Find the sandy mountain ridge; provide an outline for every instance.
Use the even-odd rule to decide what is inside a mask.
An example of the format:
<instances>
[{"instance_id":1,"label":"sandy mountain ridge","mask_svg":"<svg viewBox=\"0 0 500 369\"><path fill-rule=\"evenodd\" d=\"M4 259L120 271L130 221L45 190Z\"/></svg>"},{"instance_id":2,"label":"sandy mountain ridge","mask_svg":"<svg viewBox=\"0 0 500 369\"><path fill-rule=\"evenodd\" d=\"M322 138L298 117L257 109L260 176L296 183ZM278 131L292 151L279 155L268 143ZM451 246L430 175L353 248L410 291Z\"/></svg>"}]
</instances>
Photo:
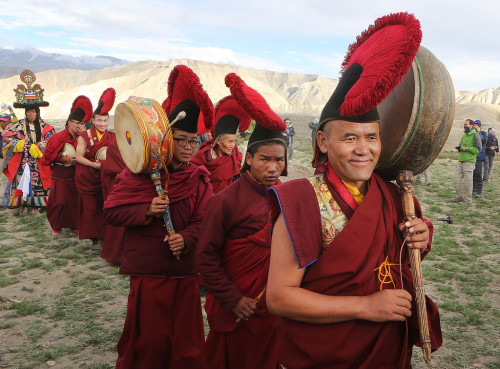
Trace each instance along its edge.
<instances>
[{"instance_id":1,"label":"sandy mountain ridge","mask_svg":"<svg viewBox=\"0 0 500 369\"><path fill-rule=\"evenodd\" d=\"M229 90L224 83L224 78L228 73L235 72L250 86L260 92L274 110L281 114L300 114L318 116L339 81L312 74L282 73L264 70L256 70L228 64L216 64L202 61L183 59L177 59L166 62L149 61L139 62L90 71L68 69L44 71L36 74L36 83L40 83L45 90L45 100L50 101L50 106L43 110L42 116L48 119L64 118L68 115L74 98L82 94L88 96L95 106L102 92L109 87L114 87L117 92L115 107L118 103L126 100L132 95L153 98L161 103L167 97L167 85L169 74L176 64L185 64L196 72L214 104L220 99L229 94ZM469 117L486 121L500 121L500 88L489 89L476 93L456 90L456 120ZM17 75L0 80L0 103L12 104L14 100L14 89L21 81ZM18 110L19 119L24 115Z\"/></svg>"}]
</instances>

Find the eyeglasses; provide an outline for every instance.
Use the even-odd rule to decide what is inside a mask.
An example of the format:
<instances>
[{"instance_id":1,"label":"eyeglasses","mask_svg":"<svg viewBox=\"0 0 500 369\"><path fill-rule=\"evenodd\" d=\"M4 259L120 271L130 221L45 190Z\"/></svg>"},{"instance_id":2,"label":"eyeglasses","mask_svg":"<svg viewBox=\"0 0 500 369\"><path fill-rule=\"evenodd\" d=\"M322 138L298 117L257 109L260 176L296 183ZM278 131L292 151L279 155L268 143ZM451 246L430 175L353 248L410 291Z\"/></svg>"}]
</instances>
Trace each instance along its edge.
<instances>
[{"instance_id":1,"label":"eyeglasses","mask_svg":"<svg viewBox=\"0 0 500 369\"><path fill-rule=\"evenodd\" d=\"M85 125L85 123L83 122L78 121L74 120L70 120L70 122L71 122L78 125Z\"/></svg>"},{"instance_id":2,"label":"eyeglasses","mask_svg":"<svg viewBox=\"0 0 500 369\"><path fill-rule=\"evenodd\" d=\"M179 138L173 137L173 140L177 141L180 146L183 147L187 147L189 143L193 149L194 148L199 147L200 143L197 139L193 140L183 139L185 138Z\"/></svg>"}]
</instances>

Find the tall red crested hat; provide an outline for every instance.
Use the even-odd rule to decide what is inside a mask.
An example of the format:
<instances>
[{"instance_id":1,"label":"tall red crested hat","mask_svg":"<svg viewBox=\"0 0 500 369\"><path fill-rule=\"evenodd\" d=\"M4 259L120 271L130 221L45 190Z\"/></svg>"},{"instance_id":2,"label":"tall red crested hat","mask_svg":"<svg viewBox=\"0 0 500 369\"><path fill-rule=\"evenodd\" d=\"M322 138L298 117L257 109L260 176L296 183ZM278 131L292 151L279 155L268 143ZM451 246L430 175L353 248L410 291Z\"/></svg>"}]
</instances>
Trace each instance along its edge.
<instances>
[{"instance_id":1,"label":"tall red crested hat","mask_svg":"<svg viewBox=\"0 0 500 369\"><path fill-rule=\"evenodd\" d=\"M103 115L108 115L114 104L116 95L116 92L114 88L107 88L102 94L99 100L98 105L95 111L94 110L94 114Z\"/></svg>"},{"instance_id":2,"label":"tall red crested hat","mask_svg":"<svg viewBox=\"0 0 500 369\"><path fill-rule=\"evenodd\" d=\"M204 133L212 128L214 120L214 109L213 104L203 87L197 75L188 67L184 65L176 65L170 74L168 81L168 96L162 105L171 123L176 118L179 112L183 111L187 114L185 118L174 123L171 129L179 129L187 132L200 134Z\"/></svg>"},{"instance_id":3,"label":"tall red crested hat","mask_svg":"<svg viewBox=\"0 0 500 369\"><path fill-rule=\"evenodd\" d=\"M223 134L236 134L238 130L241 132L245 131L249 128L252 118L238 103L233 96L229 95L220 100L215 107L215 119L216 123L212 134L215 143L216 138Z\"/></svg>"},{"instance_id":4,"label":"tall red crested hat","mask_svg":"<svg viewBox=\"0 0 500 369\"><path fill-rule=\"evenodd\" d=\"M70 113L67 120L75 120L80 122L84 122L89 121L92 116L93 112L93 108L90 100L87 96L81 95L76 97L72 105Z\"/></svg>"},{"instance_id":5,"label":"tall red crested hat","mask_svg":"<svg viewBox=\"0 0 500 369\"><path fill-rule=\"evenodd\" d=\"M234 73L230 73L225 78L225 84L230 90L233 97L238 103L256 122L256 126L249 139L248 145L265 140L281 140L285 143L285 139L282 133L286 130L286 125L282 120L270 107L262 95L252 88L247 85L239 76Z\"/></svg>"},{"instance_id":6,"label":"tall red crested hat","mask_svg":"<svg viewBox=\"0 0 500 369\"><path fill-rule=\"evenodd\" d=\"M247 151L253 145L259 143L273 141L278 142L284 145L286 154L286 141L283 132L287 129L286 125L282 120L270 107L262 95L252 88L247 85L239 76L234 73L230 73L225 78L225 84L230 89L231 94L241 107L255 120L256 124L254 129L248 141ZM287 175L287 162L282 173L283 177ZM245 161L242 168L242 172L249 169Z\"/></svg>"},{"instance_id":7,"label":"tall red crested hat","mask_svg":"<svg viewBox=\"0 0 500 369\"><path fill-rule=\"evenodd\" d=\"M403 12L386 15L378 19L357 37L356 41L349 46L348 51L342 65L339 83L321 113L318 130L322 129L325 123L332 120L340 120L358 123L363 123L379 121L377 107L391 92L400 82L411 66L419 48L422 37L419 21L411 14ZM313 158L313 167L319 167L326 159L315 142Z\"/></svg>"}]
</instances>

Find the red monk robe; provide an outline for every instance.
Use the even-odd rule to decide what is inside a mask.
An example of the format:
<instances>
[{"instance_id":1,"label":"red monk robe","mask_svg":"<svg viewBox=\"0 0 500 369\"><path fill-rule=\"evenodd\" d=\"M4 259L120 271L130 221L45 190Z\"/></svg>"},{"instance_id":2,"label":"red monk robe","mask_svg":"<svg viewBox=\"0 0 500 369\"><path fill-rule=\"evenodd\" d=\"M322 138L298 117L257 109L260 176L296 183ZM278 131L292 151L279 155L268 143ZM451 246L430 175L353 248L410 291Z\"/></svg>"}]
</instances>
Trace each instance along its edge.
<instances>
[{"instance_id":1,"label":"red monk robe","mask_svg":"<svg viewBox=\"0 0 500 369\"><path fill-rule=\"evenodd\" d=\"M79 239L104 239L106 230L106 223L103 217L103 197L100 170L80 164L76 167L75 180L79 195L78 209ZM114 132L106 131L100 140L94 127L89 130L78 133L85 141L87 146L84 157L89 160L95 162L95 155L99 149L110 144L115 136Z\"/></svg>"},{"instance_id":2,"label":"red monk robe","mask_svg":"<svg viewBox=\"0 0 500 369\"><path fill-rule=\"evenodd\" d=\"M265 303L265 294L252 317L237 326L236 321L237 317L231 310L243 296L254 298L258 296L267 284L271 241L268 220L267 206L265 194L266 187L254 181L246 171L239 180L209 200L198 243L197 260L204 285L208 287L205 308L207 313L210 330L204 350L206 368L231 369L277 368L276 317L270 314Z\"/></svg>"},{"instance_id":3,"label":"red monk robe","mask_svg":"<svg viewBox=\"0 0 500 369\"><path fill-rule=\"evenodd\" d=\"M45 149L44 155L41 159L42 164L52 167L52 183L47 205L47 218L53 230L59 231L63 228L69 228L74 231L78 230L78 191L75 182L75 173L76 165L67 166L63 166L60 161L61 157L60 152L65 143L70 143L76 150L77 142L77 136L73 137L69 131L68 126L63 130L51 136Z\"/></svg>"},{"instance_id":4,"label":"red monk robe","mask_svg":"<svg viewBox=\"0 0 500 369\"><path fill-rule=\"evenodd\" d=\"M272 188L268 192L272 225L281 211L290 235L299 267L308 267L300 287L326 295L368 295L379 291L381 285L378 276L378 268L387 257L395 286L384 283L383 288L402 288L413 294L413 287L407 247L403 248L402 262L403 288L401 283L399 267L399 251L404 238L397 227L403 218L401 201L398 187L373 173L367 194L355 211L349 204L355 201L328 164L324 177L330 191L349 221L322 254L322 227L317 195L308 179L294 180ZM278 320L279 363L288 369L311 368L358 368L363 369L386 368L411 368L412 345L419 344L418 322L413 301L412 316L407 322L409 332L406 336L406 325L402 322L377 323L363 320L354 320L333 324L309 324L284 318ZM438 310L434 303L427 297L427 307L432 350L441 346L442 340ZM418 201L414 199L416 217L423 217ZM430 232L432 237L432 224L429 223ZM430 250L430 244L424 254Z\"/></svg>"},{"instance_id":5,"label":"red monk robe","mask_svg":"<svg viewBox=\"0 0 500 369\"><path fill-rule=\"evenodd\" d=\"M213 159L211 155L212 143L212 139L203 143L191 160L191 162L197 165L202 165L206 167L210 173L210 181L212 184L214 195L228 186L238 178L239 178L242 160L242 154L235 145L231 155L220 154L217 158Z\"/></svg>"},{"instance_id":6,"label":"red monk robe","mask_svg":"<svg viewBox=\"0 0 500 369\"><path fill-rule=\"evenodd\" d=\"M178 262L167 245L163 241L167 231L162 217L146 218L146 212L153 198L158 196L149 175L133 174L127 167L118 175L112 192L104 203L104 217L111 225L127 227L125 250L119 274L130 275L130 292L124 329L118 345L118 353L117 368L197 368L201 366L200 357L204 343L204 331L197 271L194 258L194 253L207 201L213 194L207 169L188 163L175 172L169 172L168 194L170 203L170 213L175 231L183 236L187 246ZM162 171L162 184L165 185L165 176Z\"/></svg>"},{"instance_id":7,"label":"red monk robe","mask_svg":"<svg viewBox=\"0 0 500 369\"><path fill-rule=\"evenodd\" d=\"M103 197L105 201L111 192L117 176L126 166L122 158L115 139L114 138L106 150L106 160L101 160L101 174ZM108 224L107 226L103 244L100 256L111 264L115 265L119 265L122 259L125 243L125 227L118 227Z\"/></svg>"}]
</instances>

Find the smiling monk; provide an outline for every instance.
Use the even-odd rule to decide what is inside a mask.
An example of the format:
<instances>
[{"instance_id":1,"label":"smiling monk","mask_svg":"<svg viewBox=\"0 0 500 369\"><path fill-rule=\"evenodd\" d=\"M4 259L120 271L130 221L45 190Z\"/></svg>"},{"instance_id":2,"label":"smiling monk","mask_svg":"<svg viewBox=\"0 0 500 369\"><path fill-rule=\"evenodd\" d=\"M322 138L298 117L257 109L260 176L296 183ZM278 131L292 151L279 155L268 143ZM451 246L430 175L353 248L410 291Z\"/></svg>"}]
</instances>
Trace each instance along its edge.
<instances>
[{"instance_id":1,"label":"smiling monk","mask_svg":"<svg viewBox=\"0 0 500 369\"><path fill-rule=\"evenodd\" d=\"M379 114L376 107L393 89L408 70L418 49L421 35L418 21L410 14L400 13L381 18L352 45L344 63L345 70L336 89L322 111L316 137L313 163L318 166L324 164L325 171L308 179L293 180L271 188L268 192L273 230L267 301L271 312L280 316L278 324L279 360L281 367L289 369L324 368L344 369L411 368L412 345L419 344L418 324L412 294L413 287L407 247L401 248L404 229L409 231L408 247L420 249L423 256L430 251L432 226L421 219L422 213L418 202L414 198L417 219L401 224L404 217L398 187L374 173L381 151ZM442 342L438 311L432 300L426 299L432 350L439 348Z\"/></svg>"}]
</instances>

